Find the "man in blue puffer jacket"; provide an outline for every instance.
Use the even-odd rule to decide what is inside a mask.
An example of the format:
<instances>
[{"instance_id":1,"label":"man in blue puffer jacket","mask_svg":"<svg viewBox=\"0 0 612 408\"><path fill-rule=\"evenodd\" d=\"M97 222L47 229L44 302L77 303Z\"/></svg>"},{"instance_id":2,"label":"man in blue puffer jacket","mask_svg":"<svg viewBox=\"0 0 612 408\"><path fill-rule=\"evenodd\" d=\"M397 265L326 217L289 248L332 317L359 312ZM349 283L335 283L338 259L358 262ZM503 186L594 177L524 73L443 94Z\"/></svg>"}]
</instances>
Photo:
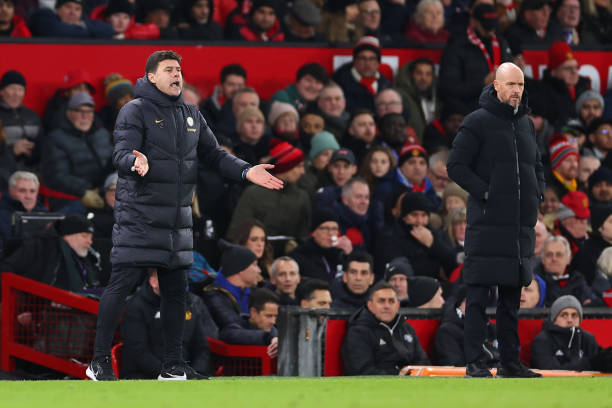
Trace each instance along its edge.
<instances>
[{"instance_id":1,"label":"man in blue puffer jacket","mask_svg":"<svg viewBox=\"0 0 612 408\"><path fill-rule=\"evenodd\" d=\"M272 165L253 166L232 156L221 149L206 122L195 107L184 102L182 93L183 81L180 63L182 58L172 51L155 51L147 60L144 77L139 79L135 87L135 99L124 106L119 113L115 124L113 162L118 172L111 258L113 269L109 283L100 302L93 361L87 369L87 376L94 380L115 380L109 355L112 339L128 294L138 284L147 268L157 268L160 287L162 328L165 347L159 380L182 380L202 377L183 361L181 348L185 308L185 273L193 261L192 248L193 244L191 204L193 192L197 179L198 162L234 180L246 179L265 188L282 189L282 182L266 172Z\"/></svg>"}]
</instances>

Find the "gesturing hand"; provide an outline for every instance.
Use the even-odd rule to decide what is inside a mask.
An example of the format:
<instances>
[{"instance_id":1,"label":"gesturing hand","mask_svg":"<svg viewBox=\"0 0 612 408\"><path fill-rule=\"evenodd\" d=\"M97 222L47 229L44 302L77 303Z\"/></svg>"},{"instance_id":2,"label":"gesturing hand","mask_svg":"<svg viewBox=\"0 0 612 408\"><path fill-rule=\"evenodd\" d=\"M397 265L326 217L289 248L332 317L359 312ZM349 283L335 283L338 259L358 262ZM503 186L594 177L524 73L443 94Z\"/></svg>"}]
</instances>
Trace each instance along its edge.
<instances>
[{"instance_id":1,"label":"gesturing hand","mask_svg":"<svg viewBox=\"0 0 612 408\"><path fill-rule=\"evenodd\" d=\"M283 181L271 175L267 170L274 168L274 165L266 164L260 164L250 168L246 174L246 178L253 183L269 189L277 190L282 189L283 185Z\"/></svg>"},{"instance_id":2,"label":"gesturing hand","mask_svg":"<svg viewBox=\"0 0 612 408\"><path fill-rule=\"evenodd\" d=\"M422 244L428 248L429 248L433 245L434 239L432 232L427 228L423 226L414 226L410 232L412 236L416 239Z\"/></svg>"},{"instance_id":3,"label":"gesturing hand","mask_svg":"<svg viewBox=\"0 0 612 408\"><path fill-rule=\"evenodd\" d=\"M137 171L140 176L143 177L146 175L149 169L147 157L142 153L134 149L132 153L136 156L136 158L132 167L132 171Z\"/></svg>"}]
</instances>

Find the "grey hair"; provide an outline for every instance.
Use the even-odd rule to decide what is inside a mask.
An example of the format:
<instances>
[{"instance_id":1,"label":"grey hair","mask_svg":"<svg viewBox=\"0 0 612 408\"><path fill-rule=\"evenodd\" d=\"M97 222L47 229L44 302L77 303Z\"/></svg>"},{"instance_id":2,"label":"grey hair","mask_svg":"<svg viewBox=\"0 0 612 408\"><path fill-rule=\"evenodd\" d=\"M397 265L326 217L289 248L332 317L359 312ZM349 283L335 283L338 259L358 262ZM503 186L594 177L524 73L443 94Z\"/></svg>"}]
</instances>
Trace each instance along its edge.
<instances>
[{"instance_id":1,"label":"grey hair","mask_svg":"<svg viewBox=\"0 0 612 408\"><path fill-rule=\"evenodd\" d=\"M21 180L30 180L34 181L37 187L41 186L38 178L37 175L31 172L27 171L15 171L10 177L8 181L9 181L9 185L10 187L14 187L16 186L18 181Z\"/></svg>"},{"instance_id":2,"label":"grey hair","mask_svg":"<svg viewBox=\"0 0 612 408\"><path fill-rule=\"evenodd\" d=\"M392 87L390 87L382 90L376 95L375 99L376 105L379 100L382 94L386 92L391 91L395 93L398 97L400 101L403 104L402 96L401 95L397 89Z\"/></svg>"},{"instance_id":3,"label":"grey hair","mask_svg":"<svg viewBox=\"0 0 612 408\"><path fill-rule=\"evenodd\" d=\"M299 275L299 264L292 257L286 256L282 256L277 258L273 261L273 262L270 268L270 276L275 276L277 271L276 270L278 266L278 263L282 261L288 262L292 262L294 265Z\"/></svg>"},{"instance_id":4,"label":"grey hair","mask_svg":"<svg viewBox=\"0 0 612 408\"><path fill-rule=\"evenodd\" d=\"M609 277L612 276L612 247L608 247L604 249L597 260L597 266L600 271L605 275Z\"/></svg>"},{"instance_id":5,"label":"grey hair","mask_svg":"<svg viewBox=\"0 0 612 408\"><path fill-rule=\"evenodd\" d=\"M555 242L561 242L563 245L567 255L571 260L571 249L570 245L568 241L565 237L561 236L551 236L544 242L542 248L542 253L546 249L549 244Z\"/></svg>"},{"instance_id":6,"label":"grey hair","mask_svg":"<svg viewBox=\"0 0 612 408\"><path fill-rule=\"evenodd\" d=\"M439 162L443 163L445 166L447 162L449 157L449 151L448 149L444 149L432 154L429 158L429 169L433 169L435 164Z\"/></svg>"},{"instance_id":7,"label":"grey hair","mask_svg":"<svg viewBox=\"0 0 612 408\"><path fill-rule=\"evenodd\" d=\"M351 194L353 189L353 185L357 183L361 183L369 187L368 183L363 177L359 176L355 176L347 181L342 187L341 192L342 197L349 197Z\"/></svg>"},{"instance_id":8,"label":"grey hair","mask_svg":"<svg viewBox=\"0 0 612 408\"><path fill-rule=\"evenodd\" d=\"M422 17L427 7L431 4L433 4L439 6L444 12L444 7L441 1L439 0L420 0L415 9L413 17L415 22L420 23L418 22L422 21Z\"/></svg>"}]
</instances>

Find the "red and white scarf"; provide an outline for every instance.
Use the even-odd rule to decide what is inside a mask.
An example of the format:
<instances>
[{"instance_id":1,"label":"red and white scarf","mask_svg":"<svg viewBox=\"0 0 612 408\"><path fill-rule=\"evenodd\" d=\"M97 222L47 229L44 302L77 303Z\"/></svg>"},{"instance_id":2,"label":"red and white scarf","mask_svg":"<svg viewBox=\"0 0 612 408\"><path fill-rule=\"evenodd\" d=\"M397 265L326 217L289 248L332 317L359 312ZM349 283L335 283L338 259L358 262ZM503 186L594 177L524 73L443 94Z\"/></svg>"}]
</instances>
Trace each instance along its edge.
<instances>
[{"instance_id":1,"label":"red and white scarf","mask_svg":"<svg viewBox=\"0 0 612 408\"><path fill-rule=\"evenodd\" d=\"M485 58L488 64L489 68L489 72L493 72L498 68L501 63L501 52L499 44L496 35L493 35L491 43L493 51L493 61L491 58L486 48L480 38L476 34L471 26L468 26L467 33L469 41L473 44L479 47Z\"/></svg>"}]
</instances>

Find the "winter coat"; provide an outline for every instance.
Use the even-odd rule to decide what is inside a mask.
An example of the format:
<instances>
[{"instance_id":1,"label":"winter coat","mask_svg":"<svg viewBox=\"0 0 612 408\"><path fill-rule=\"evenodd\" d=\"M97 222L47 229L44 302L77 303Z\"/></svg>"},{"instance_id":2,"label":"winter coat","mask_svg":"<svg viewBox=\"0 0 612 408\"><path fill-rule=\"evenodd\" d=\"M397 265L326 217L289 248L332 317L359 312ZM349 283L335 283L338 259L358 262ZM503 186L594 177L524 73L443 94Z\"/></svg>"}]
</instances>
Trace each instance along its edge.
<instances>
[{"instance_id":1,"label":"winter coat","mask_svg":"<svg viewBox=\"0 0 612 408\"><path fill-rule=\"evenodd\" d=\"M522 286L532 282L528 259L533 256L535 243L534 227L537 220L538 210L545 189L543 169L536 143L535 129L527 114L529 109L523 100L515 116L512 106L500 102L492 84L485 87L480 98L480 109L466 116L455 138L447 166L449 177L469 193L467 212L467 226L465 244L465 262L463 268L464 281L468 284Z\"/></svg>"},{"instance_id":2,"label":"winter coat","mask_svg":"<svg viewBox=\"0 0 612 408\"><path fill-rule=\"evenodd\" d=\"M27 212L20 201L14 199L8 194L3 194L0 200L0 248L2 248L2 242L13 237L12 217L15 212ZM43 206L40 202L37 202L35 206L32 210L32 212L46 212L47 208Z\"/></svg>"},{"instance_id":3,"label":"winter coat","mask_svg":"<svg viewBox=\"0 0 612 408\"><path fill-rule=\"evenodd\" d=\"M324 169L320 170L315 168L311 163L306 164L306 170L304 175L298 180L297 185L308 193L311 198L314 198L317 191L320 189L329 185L333 182L330 177L328 172Z\"/></svg>"},{"instance_id":4,"label":"winter coat","mask_svg":"<svg viewBox=\"0 0 612 408\"><path fill-rule=\"evenodd\" d=\"M408 23L404 34L408 40L418 44L439 43L445 43L448 39L449 33L446 29L442 28L436 33L426 30L420 27L415 23L413 19L410 19Z\"/></svg>"},{"instance_id":5,"label":"winter coat","mask_svg":"<svg viewBox=\"0 0 612 408\"><path fill-rule=\"evenodd\" d=\"M447 131L444 128L439 117L436 117L432 122L425 127L423 138L423 146L427 152L433 152L441 148L451 149L455 135L449 135Z\"/></svg>"},{"instance_id":6,"label":"winter coat","mask_svg":"<svg viewBox=\"0 0 612 408\"><path fill-rule=\"evenodd\" d=\"M301 277L308 278L320 279L331 283L336 276L337 272L342 270L344 255L341 249L335 247L327 248L322 248L311 237L287 255L291 257L298 263Z\"/></svg>"},{"instance_id":7,"label":"winter coat","mask_svg":"<svg viewBox=\"0 0 612 408\"><path fill-rule=\"evenodd\" d=\"M121 377L133 379L155 379L161 370L163 358L163 332L160 314L160 297L154 293L147 279L136 294L131 298L126 306L121 325L121 332L123 344L123 350L121 364ZM182 352L184 360L189 362L190 366L200 373L205 374L210 374L210 354L206 337L216 337L210 328L214 326L207 309L200 298L187 292Z\"/></svg>"},{"instance_id":8,"label":"winter coat","mask_svg":"<svg viewBox=\"0 0 612 408\"><path fill-rule=\"evenodd\" d=\"M424 134L427 124L421 103L421 98L416 88L413 83L409 72L415 63L404 64L399 70L395 82L395 86L402 96L403 101L404 111L410 112L407 124L413 128L419 140L424 140ZM436 118L441 114L441 103L437 96L435 102L435 106ZM426 147L428 152L432 152Z\"/></svg>"},{"instance_id":9,"label":"winter coat","mask_svg":"<svg viewBox=\"0 0 612 408\"><path fill-rule=\"evenodd\" d=\"M226 26L229 31L227 39L232 40L236 40L252 42L280 42L284 41L284 36L278 17L273 25L273 26L264 32L255 26L251 18L248 18L244 23L234 24Z\"/></svg>"},{"instance_id":10,"label":"winter coat","mask_svg":"<svg viewBox=\"0 0 612 408\"><path fill-rule=\"evenodd\" d=\"M40 143L43 131L40 117L36 112L22 105L15 109L9 107L4 101L0 100L0 120L5 131L7 144L13 146L17 140L26 138L29 140Z\"/></svg>"},{"instance_id":11,"label":"winter coat","mask_svg":"<svg viewBox=\"0 0 612 408\"><path fill-rule=\"evenodd\" d=\"M113 163L119 172L114 210L116 223L113 230L113 247L110 258L113 264L128 264L134 266L148 266L172 269L190 266L193 260L192 215L191 208L192 196L198 173L198 163L219 172L230 179L240 180L242 171L250 166L221 149L202 116L194 106L184 102L182 93L177 99L162 93L144 77L138 80L134 90L136 97L122 108L117 118L114 135ZM134 148L144 154L148 158L149 171L143 178L131 169L135 161Z\"/></svg>"},{"instance_id":12,"label":"winter coat","mask_svg":"<svg viewBox=\"0 0 612 408\"><path fill-rule=\"evenodd\" d=\"M343 89L346 101L346 111L351 112L355 111L356 109L363 108L367 109L371 112L376 112L376 109L374 101L375 97L362 85L355 79L351 71L353 67L352 62L343 65L336 70L333 75L334 81ZM387 88L391 87L392 84L381 74L378 79L378 84L377 93Z\"/></svg>"},{"instance_id":13,"label":"winter coat","mask_svg":"<svg viewBox=\"0 0 612 408\"><path fill-rule=\"evenodd\" d=\"M85 194L85 190L97 188L102 186L107 175L112 171L111 162L112 147L110 134L105 128L99 127L95 121L90 130L84 133L74 127L67 119L61 127L50 132L45 141L42 154L42 172L44 183L49 188L81 198Z\"/></svg>"},{"instance_id":14,"label":"winter coat","mask_svg":"<svg viewBox=\"0 0 612 408\"><path fill-rule=\"evenodd\" d=\"M75 253L62 238L51 233L38 237L24 240L22 245L6 258L0 262L0 272L11 272L62 289L78 293L88 292L90 289L99 288L106 284L107 277L103 276L98 265L99 261L91 250L85 258L78 257Z\"/></svg>"},{"instance_id":15,"label":"winter coat","mask_svg":"<svg viewBox=\"0 0 612 408\"><path fill-rule=\"evenodd\" d=\"M465 31L463 35L455 37L448 42L442 56L440 64L439 89L444 100L453 99L463 102L470 111L478 108L478 99L484 85L484 79L490 71L486 60L480 48L469 41ZM507 42L503 37L497 36L500 48L502 62L512 62L512 54ZM492 50L483 39L484 44L492 58Z\"/></svg>"},{"instance_id":16,"label":"winter coat","mask_svg":"<svg viewBox=\"0 0 612 408\"><path fill-rule=\"evenodd\" d=\"M538 36L535 29L531 27L523 17L519 17L516 22L510 25L504 33L504 35L513 49L524 49L526 45L543 46L541 47L546 48L556 41L564 41L564 37L563 30L560 25L554 24L549 24L544 38Z\"/></svg>"},{"instance_id":17,"label":"winter coat","mask_svg":"<svg viewBox=\"0 0 612 408\"><path fill-rule=\"evenodd\" d=\"M333 281L331 286L332 308L338 308L355 310L363 306L365 306L368 299L368 292L361 294L356 294L350 291L347 285L343 282L341 276Z\"/></svg>"},{"instance_id":18,"label":"winter coat","mask_svg":"<svg viewBox=\"0 0 612 408\"><path fill-rule=\"evenodd\" d=\"M594 232L584 243L582 246L574 256L571 265L572 269L580 271L583 275L589 285L593 283L597 270L596 263L603 250L612 245L603 239L599 232Z\"/></svg>"},{"instance_id":19,"label":"winter coat","mask_svg":"<svg viewBox=\"0 0 612 408\"><path fill-rule=\"evenodd\" d=\"M588 45L601 45L610 44L612 41L612 13L605 7L595 5L596 10L596 14L584 13L581 18L582 22L581 26L582 28L580 32L581 44Z\"/></svg>"},{"instance_id":20,"label":"winter coat","mask_svg":"<svg viewBox=\"0 0 612 408\"><path fill-rule=\"evenodd\" d=\"M575 270L570 272L568 278L560 280L554 279L553 275L547 272L541 267L536 269L537 273L546 283L546 292L545 305L549 308L558 297L565 295L571 295L577 298L580 303L586 306L604 306L603 300L597 295L587 283L584 277L580 272ZM583 303L588 300L592 301L587 304Z\"/></svg>"},{"instance_id":21,"label":"winter coat","mask_svg":"<svg viewBox=\"0 0 612 408\"><path fill-rule=\"evenodd\" d=\"M381 180L374 193L373 201L381 202L383 207L386 200L391 193L396 189L402 186L407 187L410 191L414 191L413 185L408 181L399 168L395 168L394 173L392 178L385 180ZM428 199L430 212L436 212L441 204L441 199L437 194L430 180L426 176L424 180L425 186L423 193L426 197ZM381 214L377 214L377 219L383 218ZM380 204L377 208L381 208Z\"/></svg>"},{"instance_id":22,"label":"winter coat","mask_svg":"<svg viewBox=\"0 0 612 408\"><path fill-rule=\"evenodd\" d=\"M461 367L466 365L464 350L464 316L459 315L460 311L453 305L445 309L440 326L437 330L434 339L435 363L439 365L456 366ZM485 342L483 346L486 351L487 360L489 364L494 364L499 361L499 352L495 325L487 321Z\"/></svg>"},{"instance_id":23,"label":"winter coat","mask_svg":"<svg viewBox=\"0 0 612 408\"><path fill-rule=\"evenodd\" d=\"M3 195L8 189L8 181L10 177L17 169L17 164L14 157L12 147L7 145L5 142L0 142L0 191Z\"/></svg>"},{"instance_id":24,"label":"winter coat","mask_svg":"<svg viewBox=\"0 0 612 408\"><path fill-rule=\"evenodd\" d=\"M420 344L417 335L413 327L405 321L405 317L399 314L389 323L380 322L365 306L356 311L349 319L347 333L341 350L344 363L345 375L397 375L402 368L407 365L430 365L430 360Z\"/></svg>"},{"instance_id":25,"label":"winter coat","mask_svg":"<svg viewBox=\"0 0 612 408\"><path fill-rule=\"evenodd\" d=\"M219 339L229 344L244 345L256 345L265 346L269 345L274 337L278 337L278 330L274 327L268 332L259 329L249 322L249 316L243 314L238 321L227 326L222 329L219 334Z\"/></svg>"},{"instance_id":26,"label":"winter coat","mask_svg":"<svg viewBox=\"0 0 612 408\"><path fill-rule=\"evenodd\" d=\"M565 328L555 325L549 321L545 321L542 327L542 331L535 337L531 346L531 366L534 368L552 370L575 370L580 371L592 369L590 359L599 352L601 348L592 334L583 330L579 327Z\"/></svg>"},{"instance_id":27,"label":"winter coat","mask_svg":"<svg viewBox=\"0 0 612 408\"><path fill-rule=\"evenodd\" d=\"M62 22L54 10L43 8L34 12L30 17L30 27L34 36L47 37L80 38L112 38L115 33L111 25L105 22L96 20L91 20L85 17L81 20L84 25L76 24L70 24Z\"/></svg>"},{"instance_id":28,"label":"winter coat","mask_svg":"<svg viewBox=\"0 0 612 408\"><path fill-rule=\"evenodd\" d=\"M246 220L254 218L264 223L269 236L282 235L297 238L306 236L309 231L311 216L311 205L308 193L293 183L285 183L283 190L269 190L259 186L250 186L245 189L236 206L230 226L230 231L236 228Z\"/></svg>"},{"instance_id":29,"label":"winter coat","mask_svg":"<svg viewBox=\"0 0 612 408\"><path fill-rule=\"evenodd\" d=\"M332 206L332 210L338 217L341 235L346 235L350 240L354 250L372 252L374 243L373 234L370 227L370 223L368 213L364 215L359 215L352 210L341 201L335 201Z\"/></svg>"},{"instance_id":30,"label":"winter coat","mask_svg":"<svg viewBox=\"0 0 612 408\"><path fill-rule=\"evenodd\" d=\"M574 118L578 116L575 107L575 100L584 92L590 89L591 85L590 79L583 76L579 76L579 80L575 87L575 98L573 98L567 86L563 80L551 76L549 69L544 71L543 77L538 87L538 91L548 104L547 115L546 119L558 129L565 125L570 118Z\"/></svg>"},{"instance_id":31,"label":"winter coat","mask_svg":"<svg viewBox=\"0 0 612 408\"><path fill-rule=\"evenodd\" d=\"M11 28L9 35L11 37L24 37L28 38L32 37L30 30L27 25L25 20L20 15L16 14L12 17L10 29Z\"/></svg>"},{"instance_id":32,"label":"winter coat","mask_svg":"<svg viewBox=\"0 0 612 408\"><path fill-rule=\"evenodd\" d=\"M446 276L450 276L452 272L457 266L456 253L449 242L448 235L438 230L430 228L434 238L432 246L428 248L415 239L410 233L411 226L405 224L400 220L389 228L385 229L377 240L376 257L376 275L378 279L383 277L386 263L398 257L404 256L408 258L417 276L427 276L440 279L441 268L445 271Z\"/></svg>"},{"instance_id":33,"label":"winter coat","mask_svg":"<svg viewBox=\"0 0 612 408\"><path fill-rule=\"evenodd\" d=\"M309 103L299 95L296 84L291 84L286 87L274 93L269 102L270 107L275 101L278 101L290 104L299 112L303 112L306 108Z\"/></svg>"},{"instance_id":34,"label":"winter coat","mask_svg":"<svg viewBox=\"0 0 612 408\"><path fill-rule=\"evenodd\" d=\"M158 39L160 36L160 30L158 26L152 23L143 24L137 23L135 18L132 14L128 28L124 33L125 39L132 39L147 40ZM90 19L105 22L106 18L105 13L107 8L106 4L98 6L89 14Z\"/></svg>"}]
</instances>

